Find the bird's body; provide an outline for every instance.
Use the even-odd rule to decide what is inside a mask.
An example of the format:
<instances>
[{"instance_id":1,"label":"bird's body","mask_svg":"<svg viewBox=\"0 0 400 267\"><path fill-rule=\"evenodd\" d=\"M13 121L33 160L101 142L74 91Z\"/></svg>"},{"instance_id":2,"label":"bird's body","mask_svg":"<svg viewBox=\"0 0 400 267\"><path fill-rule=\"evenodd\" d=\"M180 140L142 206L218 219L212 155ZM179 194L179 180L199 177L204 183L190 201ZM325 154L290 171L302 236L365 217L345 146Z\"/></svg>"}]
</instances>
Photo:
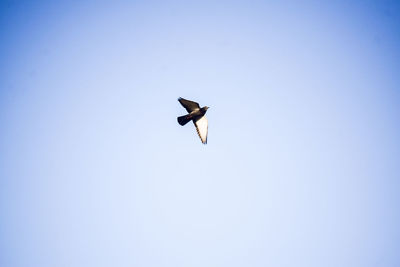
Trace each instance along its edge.
<instances>
[{"instance_id":1,"label":"bird's body","mask_svg":"<svg viewBox=\"0 0 400 267\"><path fill-rule=\"evenodd\" d=\"M182 116L178 117L177 119L179 124L183 126L189 122L189 121L193 121L194 124L196 128L198 134L203 144L207 144L208 126L208 122L206 117L205 116L205 112L206 114L208 108L207 106L200 108L199 104L195 102L181 98L177 99L181 104L189 113L189 114Z\"/></svg>"},{"instance_id":2,"label":"bird's body","mask_svg":"<svg viewBox=\"0 0 400 267\"><path fill-rule=\"evenodd\" d=\"M191 120L195 121L194 122L198 120L205 115L206 111L205 107L200 109L197 109L193 111L186 115L179 117L178 116L178 121L182 126L184 125ZM182 119L179 119L180 118Z\"/></svg>"}]
</instances>

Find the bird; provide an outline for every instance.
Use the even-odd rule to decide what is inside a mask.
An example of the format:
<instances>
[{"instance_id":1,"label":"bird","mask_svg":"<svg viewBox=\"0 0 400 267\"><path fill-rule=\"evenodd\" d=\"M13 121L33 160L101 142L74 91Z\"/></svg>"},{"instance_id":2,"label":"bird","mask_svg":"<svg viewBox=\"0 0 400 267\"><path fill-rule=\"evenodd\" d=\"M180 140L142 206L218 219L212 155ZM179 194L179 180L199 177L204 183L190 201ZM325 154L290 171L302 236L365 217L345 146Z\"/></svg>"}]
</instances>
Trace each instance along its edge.
<instances>
[{"instance_id":1,"label":"bird","mask_svg":"<svg viewBox=\"0 0 400 267\"><path fill-rule=\"evenodd\" d=\"M187 110L188 114L178 117L177 118L178 123L182 126L186 125L189 121L193 121L194 124L196 128L196 130L203 144L207 144L208 128L208 121L205 115L209 107L205 106L201 108L197 102L192 101L179 97L178 100L183 107Z\"/></svg>"}]
</instances>

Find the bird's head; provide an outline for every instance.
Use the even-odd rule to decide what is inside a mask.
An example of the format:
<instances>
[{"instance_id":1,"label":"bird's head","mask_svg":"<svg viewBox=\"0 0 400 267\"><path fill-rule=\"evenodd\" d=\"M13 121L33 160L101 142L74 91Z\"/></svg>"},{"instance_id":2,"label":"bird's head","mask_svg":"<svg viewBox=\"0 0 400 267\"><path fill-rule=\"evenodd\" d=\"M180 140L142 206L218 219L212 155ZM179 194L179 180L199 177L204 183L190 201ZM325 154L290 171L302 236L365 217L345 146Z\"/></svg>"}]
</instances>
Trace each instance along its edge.
<instances>
[{"instance_id":1,"label":"bird's head","mask_svg":"<svg viewBox=\"0 0 400 267\"><path fill-rule=\"evenodd\" d=\"M205 106L204 109L207 110L208 110L209 107Z\"/></svg>"}]
</instances>

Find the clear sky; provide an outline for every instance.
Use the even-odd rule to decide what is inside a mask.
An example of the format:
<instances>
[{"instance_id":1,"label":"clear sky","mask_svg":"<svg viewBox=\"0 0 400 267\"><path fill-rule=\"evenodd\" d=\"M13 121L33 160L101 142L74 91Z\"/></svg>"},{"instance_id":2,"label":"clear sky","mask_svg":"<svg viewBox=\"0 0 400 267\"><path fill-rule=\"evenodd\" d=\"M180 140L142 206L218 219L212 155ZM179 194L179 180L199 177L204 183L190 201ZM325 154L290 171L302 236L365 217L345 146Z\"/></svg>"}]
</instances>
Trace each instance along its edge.
<instances>
[{"instance_id":1,"label":"clear sky","mask_svg":"<svg viewBox=\"0 0 400 267\"><path fill-rule=\"evenodd\" d=\"M389 1L185 1L1 1L0 9L0 267L85 267L89 266L188 267L280 266L285 267L398 267L400 261L400 3ZM202 145L192 124L180 127L175 118L186 113L176 100L180 96L208 106L209 133L207 145Z\"/></svg>"}]
</instances>

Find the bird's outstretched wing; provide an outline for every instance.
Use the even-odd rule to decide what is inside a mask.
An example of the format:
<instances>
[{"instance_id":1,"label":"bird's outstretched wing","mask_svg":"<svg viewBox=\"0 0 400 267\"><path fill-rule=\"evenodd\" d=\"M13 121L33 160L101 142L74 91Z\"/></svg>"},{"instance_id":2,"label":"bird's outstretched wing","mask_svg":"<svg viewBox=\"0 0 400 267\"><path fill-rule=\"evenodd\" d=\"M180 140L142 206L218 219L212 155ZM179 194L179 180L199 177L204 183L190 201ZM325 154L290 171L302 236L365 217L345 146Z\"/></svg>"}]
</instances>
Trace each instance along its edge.
<instances>
[{"instance_id":1,"label":"bird's outstretched wing","mask_svg":"<svg viewBox=\"0 0 400 267\"><path fill-rule=\"evenodd\" d=\"M197 109L200 109L200 107L198 103L188 100L185 99L180 97L178 100L181 104L187 111L189 113Z\"/></svg>"},{"instance_id":2,"label":"bird's outstretched wing","mask_svg":"<svg viewBox=\"0 0 400 267\"><path fill-rule=\"evenodd\" d=\"M207 144L208 126L208 121L206 117L204 116L201 117L201 118L195 121L194 122L197 132L203 144Z\"/></svg>"}]
</instances>

